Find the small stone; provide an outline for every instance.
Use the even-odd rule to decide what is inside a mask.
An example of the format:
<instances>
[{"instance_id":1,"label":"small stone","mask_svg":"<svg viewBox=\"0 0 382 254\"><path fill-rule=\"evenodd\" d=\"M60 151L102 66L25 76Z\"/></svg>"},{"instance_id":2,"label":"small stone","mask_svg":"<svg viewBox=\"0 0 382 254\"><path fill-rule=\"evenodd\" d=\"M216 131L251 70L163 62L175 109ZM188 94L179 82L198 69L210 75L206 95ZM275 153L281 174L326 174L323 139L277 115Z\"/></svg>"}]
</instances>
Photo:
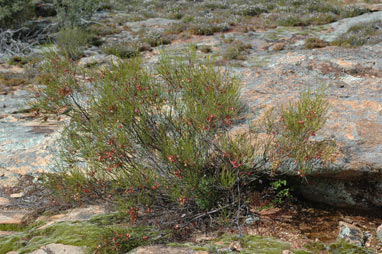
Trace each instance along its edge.
<instances>
[{"instance_id":1,"label":"small stone","mask_svg":"<svg viewBox=\"0 0 382 254\"><path fill-rule=\"evenodd\" d=\"M339 221L340 231L338 237L343 239L353 244L361 246L364 246L366 242L367 238L364 233L361 229L351 224L341 221L340 223Z\"/></svg>"},{"instance_id":2,"label":"small stone","mask_svg":"<svg viewBox=\"0 0 382 254\"><path fill-rule=\"evenodd\" d=\"M9 196L12 198L20 198L24 196L24 193L20 192L21 193L14 193Z\"/></svg>"},{"instance_id":3,"label":"small stone","mask_svg":"<svg viewBox=\"0 0 382 254\"><path fill-rule=\"evenodd\" d=\"M245 222L247 225L250 225L258 221L260 221L260 217L259 217L256 215L250 215L246 217Z\"/></svg>"},{"instance_id":4,"label":"small stone","mask_svg":"<svg viewBox=\"0 0 382 254\"><path fill-rule=\"evenodd\" d=\"M232 251L240 251L241 249L242 248L240 243L236 241L235 241L231 243L230 244L228 248Z\"/></svg>"},{"instance_id":5,"label":"small stone","mask_svg":"<svg viewBox=\"0 0 382 254\"><path fill-rule=\"evenodd\" d=\"M382 242L382 224L377 228L376 232L378 241L381 242Z\"/></svg>"},{"instance_id":6,"label":"small stone","mask_svg":"<svg viewBox=\"0 0 382 254\"><path fill-rule=\"evenodd\" d=\"M106 213L106 209L101 206L93 205L83 208L75 208L70 210L65 214L60 214L48 217L44 216L38 218L37 221L49 221L48 223L40 227L39 229L43 229L57 222L65 222L84 221L89 220L92 216L104 214Z\"/></svg>"},{"instance_id":7,"label":"small stone","mask_svg":"<svg viewBox=\"0 0 382 254\"><path fill-rule=\"evenodd\" d=\"M284 250L283 249L282 254L294 254L289 250Z\"/></svg>"},{"instance_id":8,"label":"small stone","mask_svg":"<svg viewBox=\"0 0 382 254\"><path fill-rule=\"evenodd\" d=\"M79 62L78 63L79 66L84 67L88 67L96 65L100 65L107 64L111 66L113 64L117 65L120 61L121 59L113 55L95 55L93 56L92 56L81 58Z\"/></svg>"},{"instance_id":9,"label":"small stone","mask_svg":"<svg viewBox=\"0 0 382 254\"><path fill-rule=\"evenodd\" d=\"M23 210L8 210L4 211L0 211L0 224L20 224L22 219L27 213L27 211Z\"/></svg>"}]
</instances>

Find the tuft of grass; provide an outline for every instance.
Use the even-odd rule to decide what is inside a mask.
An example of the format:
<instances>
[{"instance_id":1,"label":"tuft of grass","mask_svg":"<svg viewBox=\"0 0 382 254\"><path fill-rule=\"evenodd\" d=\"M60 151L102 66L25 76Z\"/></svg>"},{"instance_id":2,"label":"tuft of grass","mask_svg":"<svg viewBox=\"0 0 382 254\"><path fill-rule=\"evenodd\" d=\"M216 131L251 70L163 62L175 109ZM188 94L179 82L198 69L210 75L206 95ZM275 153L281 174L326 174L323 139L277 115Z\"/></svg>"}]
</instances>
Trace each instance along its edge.
<instances>
[{"instance_id":1,"label":"tuft of grass","mask_svg":"<svg viewBox=\"0 0 382 254\"><path fill-rule=\"evenodd\" d=\"M133 43L118 43L120 44L115 44L104 46L100 49L104 52L103 53L110 55L114 55L123 59L128 58L134 57L138 56L138 55L140 51L137 45Z\"/></svg>"},{"instance_id":2,"label":"tuft of grass","mask_svg":"<svg viewBox=\"0 0 382 254\"><path fill-rule=\"evenodd\" d=\"M109 25L110 26L99 24L93 24L89 26L87 30L92 34L103 37L106 36L114 34L117 34L121 32L121 30L116 28L115 26Z\"/></svg>"},{"instance_id":3,"label":"tuft of grass","mask_svg":"<svg viewBox=\"0 0 382 254\"><path fill-rule=\"evenodd\" d=\"M60 30L56 37L56 43L58 48L62 54L74 60L77 60L83 56L83 51L90 42L93 36L84 30L78 27L72 28L64 28Z\"/></svg>"},{"instance_id":4,"label":"tuft of grass","mask_svg":"<svg viewBox=\"0 0 382 254\"><path fill-rule=\"evenodd\" d=\"M149 33L144 35L144 36L141 40L146 43L147 43L152 47L158 47L156 46L171 44L172 38L172 36L164 33L154 32L149 32Z\"/></svg>"},{"instance_id":5,"label":"tuft of grass","mask_svg":"<svg viewBox=\"0 0 382 254\"><path fill-rule=\"evenodd\" d=\"M222 55L224 60L244 60L246 59L245 54L247 54L252 47L248 44L244 44L242 41L238 40L232 40L234 41L230 41L230 43L225 50Z\"/></svg>"},{"instance_id":6,"label":"tuft of grass","mask_svg":"<svg viewBox=\"0 0 382 254\"><path fill-rule=\"evenodd\" d=\"M12 57L8 60L8 64L11 65L15 65L21 67L27 64L28 64L29 60L28 58L20 56L14 56Z\"/></svg>"},{"instance_id":7,"label":"tuft of grass","mask_svg":"<svg viewBox=\"0 0 382 254\"><path fill-rule=\"evenodd\" d=\"M212 51L212 50L211 46L207 45L200 45L202 46L198 46L198 49L202 52L208 54L206 53L211 53Z\"/></svg>"},{"instance_id":8,"label":"tuft of grass","mask_svg":"<svg viewBox=\"0 0 382 254\"><path fill-rule=\"evenodd\" d=\"M322 128L326 121L326 117L329 107L329 105L323 90L320 90L315 93L308 91L301 93L300 98L297 102L291 103L287 106L282 106L276 114L277 109L274 108L267 112L265 121L268 136L270 134L271 144L268 155L273 165L273 169L277 171L280 169L291 167L301 176L305 176L314 166L329 161L334 151L335 143L329 140L315 140L316 133Z\"/></svg>"},{"instance_id":9,"label":"tuft of grass","mask_svg":"<svg viewBox=\"0 0 382 254\"><path fill-rule=\"evenodd\" d=\"M330 45L331 44L318 38L313 37L311 38L307 38L305 41L305 48L308 49L321 48L326 47Z\"/></svg>"}]
</instances>

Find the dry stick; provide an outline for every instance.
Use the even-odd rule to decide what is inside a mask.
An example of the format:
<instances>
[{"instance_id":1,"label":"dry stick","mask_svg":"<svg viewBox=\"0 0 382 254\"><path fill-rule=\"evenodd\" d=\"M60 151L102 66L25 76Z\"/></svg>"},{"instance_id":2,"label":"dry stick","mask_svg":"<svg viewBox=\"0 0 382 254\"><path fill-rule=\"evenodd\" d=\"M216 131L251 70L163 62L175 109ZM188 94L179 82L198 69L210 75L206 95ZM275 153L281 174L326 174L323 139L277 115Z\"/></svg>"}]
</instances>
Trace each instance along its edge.
<instances>
[{"instance_id":1,"label":"dry stick","mask_svg":"<svg viewBox=\"0 0 382 254\"><path fill-rule=\"evenodd\" d=\"M206 216L210 216L210 215L218 212L226 208L235 204L235 202L233 202L224 206L210 211L202 214L200 214L190 219L188 223L182 225L181 228L183 228L192 222L198 219L202 218Z\"/></svg>"}]
</instances>

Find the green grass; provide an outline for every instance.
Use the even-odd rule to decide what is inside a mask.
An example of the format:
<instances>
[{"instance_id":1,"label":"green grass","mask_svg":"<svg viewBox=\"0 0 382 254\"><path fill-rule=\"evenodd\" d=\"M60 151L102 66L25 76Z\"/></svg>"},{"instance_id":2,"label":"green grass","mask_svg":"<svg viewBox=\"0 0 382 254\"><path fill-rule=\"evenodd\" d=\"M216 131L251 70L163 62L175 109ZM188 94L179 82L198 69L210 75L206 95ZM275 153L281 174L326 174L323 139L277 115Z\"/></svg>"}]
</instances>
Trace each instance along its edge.
<instances>
[{"instance_id":1,"label":"green grass","mask_svg":"<svg viewBox=\"0 0 382 254\"><path fill-rule=\"evenodd\" d=\"M169 232L159 231L149 227L131 227L124 224L117 224L122 219L110 220L110 218L115 218L114 214L108 215L100 215L92 219L88 222L80 222L76 223L62 222L56 223L43 229L37 229L42 225L40 224L23 228L18 228L19 232L6 236L0 236L0 253L6 253L10 251L17 251L20 253L28 253L48 244L57 243L68 245L85 247L89 253L98 253L123 254L132 249L146 244L161 243L168 241L170 236Z\"/></svg>"}]
</instances>

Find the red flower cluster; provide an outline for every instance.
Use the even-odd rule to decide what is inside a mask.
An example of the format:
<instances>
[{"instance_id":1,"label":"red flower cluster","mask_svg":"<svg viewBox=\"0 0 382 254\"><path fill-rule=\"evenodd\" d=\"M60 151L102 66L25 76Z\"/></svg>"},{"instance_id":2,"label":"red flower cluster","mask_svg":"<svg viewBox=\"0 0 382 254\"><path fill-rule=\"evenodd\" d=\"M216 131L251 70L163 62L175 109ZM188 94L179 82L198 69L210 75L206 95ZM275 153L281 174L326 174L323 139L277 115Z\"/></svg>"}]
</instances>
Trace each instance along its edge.
<instances>
[{"instance_id":1,"label":"red flower cluster","mask_svg":"<svg viewBox=\"0 0 382 254\"><path fill-rule=\"evenodd\" d=\"M231 160L231 165L232 163L233 168L237 168L241 166L242 164L235 160L233 160L232 162Z\"/></svg>"},{"instance_id":2,"label":"red flower cluster","mask_svg":"<svg viewBox=\"0 0 382 254\"><path fill-rule=\"evenodd\" d=\"M182 178L181 171L178 169L174 171L174 175L180 179Z\"/></svg>"},{"instance_id":3,"label":"red flower cluster","mask_svg":"<svg viewBox=\"0 0 382 254\"><path fill-rule=\"evenodd\" d=\"M133 223L135 223L138 217L138 208L132 206L131 208L130 206L129 212L128 212L130 216L130 221Z\"/></svg>"},{"instance_id":4,"label":"red flower cluster","mask_svg":"<svg viewBox=\"0 0 382 254\"><path fill-rule=\"evenodd\" d=\"M171 155L169 155L168 158L169 161L173 163L177 160L176 159L175 156Z\"/></svg>"},{"instance_id":5,"label":"red flower cluster","mask_svg":"<svg viewBox=\"0 0 382 254\"><path fill-rule=\"evenodd\" d=\"M68 95L72 92L71 88L66 86L66 87L60 88L59 87L58 92L61 97L66 97Z\"/></svg>"}]
</instances>

